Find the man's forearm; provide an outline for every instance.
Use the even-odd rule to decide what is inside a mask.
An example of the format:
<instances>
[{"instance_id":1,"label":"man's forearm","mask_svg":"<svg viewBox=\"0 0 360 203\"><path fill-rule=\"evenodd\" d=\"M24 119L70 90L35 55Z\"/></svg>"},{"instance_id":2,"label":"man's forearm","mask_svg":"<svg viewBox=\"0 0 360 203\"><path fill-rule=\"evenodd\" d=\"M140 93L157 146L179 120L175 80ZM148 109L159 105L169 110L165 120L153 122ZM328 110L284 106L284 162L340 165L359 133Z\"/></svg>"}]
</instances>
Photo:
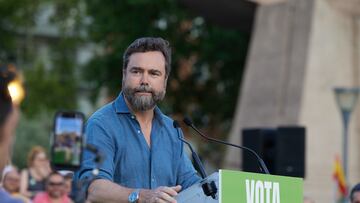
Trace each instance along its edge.
<instances>
[{"instance_id":1,"label":"man's forearm","mask_svg":"<svg viewBox=\"0 0 360 203\"><path fill-rule=\"evenodd\" d=\"M123 187L108 180L103 179L99 179L94 181L90 184L88 191L88 200L89 200L93 203L93 202L110 203L128 203L128 197L133 190L134 189Z\"/></svg>"},{"instance_id":2,"label":"man's forearm","mask_svg":"<svg viewBox=\"0 0 360 203\"><path fill-rule=\"evenodd\" d=\"M92 182L89 187L88 192L88 200L92 203L128 203L128 198L131 193L134 189L121 186L112 182L108 180L103 179L99 179ZM139 195L139 203L150 203L157 202L157 200L164 202L168 202L175 203L176 201L174 198L178 193L181 189L180 185L171 187L161 186L157 188L152 190L146 189L141 189Z\"/></svg>"}]
</instances>

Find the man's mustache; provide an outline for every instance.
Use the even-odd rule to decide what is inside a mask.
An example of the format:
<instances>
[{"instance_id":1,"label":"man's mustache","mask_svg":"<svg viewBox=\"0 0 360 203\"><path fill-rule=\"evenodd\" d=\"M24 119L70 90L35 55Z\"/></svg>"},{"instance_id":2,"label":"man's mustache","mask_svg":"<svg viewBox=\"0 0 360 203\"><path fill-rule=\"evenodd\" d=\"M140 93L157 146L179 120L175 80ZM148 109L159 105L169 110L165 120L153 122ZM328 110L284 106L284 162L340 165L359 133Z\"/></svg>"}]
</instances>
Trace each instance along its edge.
<instances>
[{"instance_id":1,"label":"man's mustache","mask_svg":"<svg viewBox=\"0 0 360 203\"><path fill-rule=\"evenodd\" d=\"M154 90L150 87L145 85L140 86L135 88L134 89L135 94L137 92L141 92L154 94Z\"/></svg>"}]
</instances>

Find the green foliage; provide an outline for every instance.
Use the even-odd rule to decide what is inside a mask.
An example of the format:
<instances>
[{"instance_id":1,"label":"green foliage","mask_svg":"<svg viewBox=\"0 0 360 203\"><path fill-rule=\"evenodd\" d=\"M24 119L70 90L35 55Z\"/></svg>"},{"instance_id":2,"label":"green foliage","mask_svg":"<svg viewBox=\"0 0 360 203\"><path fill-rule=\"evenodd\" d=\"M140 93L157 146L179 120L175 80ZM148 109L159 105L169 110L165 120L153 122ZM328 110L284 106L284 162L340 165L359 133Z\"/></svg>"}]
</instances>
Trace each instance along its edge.
<instances>
[{"instance_id":1,"label":"green foliage","mask_svg":"<svg viewBox=\"0 0 360 203\"><path fill-rule=\"evenodd\" d=\"M45 70L44 66L40 64L33 69L26 72L25 74L27 78L26 84L28 92L29 92L24 101L22 107L23 111L27 117L32 117L42 112L53 112L57 110L64 109L74 109L76 106L76 100L75 96L76 94L74 86L75 84L68 78L61 77L61 74L56 73L56 71L49 71Z\"/></svg>"},{"instance_id":2,"label":"green foliage","mask_svg":"<svg viewBox=\"0 0 360 203\"><path fill-rule=\"evenodd\" d=\"M75 77L74 66L73 62L74 58L74 54L66 45L67 42L64 40L54 45L52 59L54 65L51 69L47 68L41 63L37 64L31 69L26 69L25 72L26 79L25 84L28 93L23 103L22 108L23 112L29 117L35 116L42 112L48 112L52 113L61 109L72 109L76 108L77 81Z\"/></svg>"},{"instance_id":3,"label":"green foliage","mask_svg":"<svg viewBox=\"0 0 360 203\"><path fill-rule=\"evenodd\" d=\"M26 96L22 109L27 117L33 117L42 112L53 112L59 109L70 109L76 107L76 99L77 81L75 77L75 53L77 45L81 42L77 36L76 30L71 28L78 26L69 24L69 18L75 17L67 13L62 13L61 11L69 10L70 6L76 5L77 0L62 2L54 2L46 0L37 0L33 1L21 0L16 0L8 1L0 0L0 60L4 63L14 63L21 61L18 65L19 70L23 70L25 80ZM39 57L37 52L38 40L34 37L33 29L39 14L46 9L48 4L53 4L53 6L59 10L52 16L54 20L53 23L58 25L60 32L54 39L48 42L49 49L50 63L46 63ZM63 20L55 20L66 16L68 17ZM42 39L46 41L46 34ZM19 55L14 53L22 53Z\"/></svg>"},{"instance_id":4,"label":"green foliage","mask_svg":"<svg viewBox=\"0 0 360 203\"><path fill-rule=\"evenodd\" d=\"M14 31L21 26L23 29L27 29L28 27L33 25L33 14L38 4L38 1L18 0L14 0L10 1L6 0L0 0L0 61L6 61L10 58L15 57L15 44L16 40L15 35L18 34Z\"/></svg>"},{"instance_id":5,"label":"green foliage","mask_svg":"<svg viewBox=\"0 0 360 203\"><path fill-rule=\"evenodd\" d=\"M52 119L53 115L48 113L42 113L37 116L36 119L27 119L26 117L22 116L19 123L17 130L12 156L13 163L20 168L25 168L27 163L27 155L32 147L38 145L43 147L49 151L50 135L52 123Z\"/></svg>"}]
</instances>

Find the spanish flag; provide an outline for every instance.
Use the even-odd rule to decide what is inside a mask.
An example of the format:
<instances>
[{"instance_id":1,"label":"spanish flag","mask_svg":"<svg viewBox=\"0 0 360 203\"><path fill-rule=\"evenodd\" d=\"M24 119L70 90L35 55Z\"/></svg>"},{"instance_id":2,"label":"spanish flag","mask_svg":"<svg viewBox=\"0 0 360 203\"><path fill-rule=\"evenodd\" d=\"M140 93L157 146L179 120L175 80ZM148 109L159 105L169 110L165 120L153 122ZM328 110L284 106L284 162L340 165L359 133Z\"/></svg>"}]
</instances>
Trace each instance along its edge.
<instances>
[{"instance_id":1,"label":"spanish flag","mask_svg":"<svg viewBox=\"0 0 360 203\"><path fill-rule=\"evenodd\" d=\"M347 186L343 169L341 162L338 156L336 156L335 159L334 169L333 176L334 179L337 183L338 192L341 197L346 197L347 195Z\"/></svg>"}]
</instances>

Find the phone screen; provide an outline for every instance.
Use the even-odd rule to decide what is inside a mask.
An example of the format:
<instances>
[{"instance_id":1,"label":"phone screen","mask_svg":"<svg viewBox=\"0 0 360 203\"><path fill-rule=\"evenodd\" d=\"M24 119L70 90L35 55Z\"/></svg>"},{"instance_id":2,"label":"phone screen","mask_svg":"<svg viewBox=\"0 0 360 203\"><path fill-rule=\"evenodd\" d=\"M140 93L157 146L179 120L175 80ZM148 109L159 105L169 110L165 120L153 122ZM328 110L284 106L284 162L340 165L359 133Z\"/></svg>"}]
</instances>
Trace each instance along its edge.
<instances>
[{"instance_id":1,"label":"phone screen","mask_svg":"<svg viewBox=\"0 0 360 203\"><path fill-rule=\"evenodd\" d=\"M83 140L83 132L84 118L82 114L77 112L61 112L56 115L55 120L54 133L54 137L52 149L52 161L53 165L57 168L68 169L72 169L76 168L80 166L81 160Z\"/></svg>"}]
</instances>

